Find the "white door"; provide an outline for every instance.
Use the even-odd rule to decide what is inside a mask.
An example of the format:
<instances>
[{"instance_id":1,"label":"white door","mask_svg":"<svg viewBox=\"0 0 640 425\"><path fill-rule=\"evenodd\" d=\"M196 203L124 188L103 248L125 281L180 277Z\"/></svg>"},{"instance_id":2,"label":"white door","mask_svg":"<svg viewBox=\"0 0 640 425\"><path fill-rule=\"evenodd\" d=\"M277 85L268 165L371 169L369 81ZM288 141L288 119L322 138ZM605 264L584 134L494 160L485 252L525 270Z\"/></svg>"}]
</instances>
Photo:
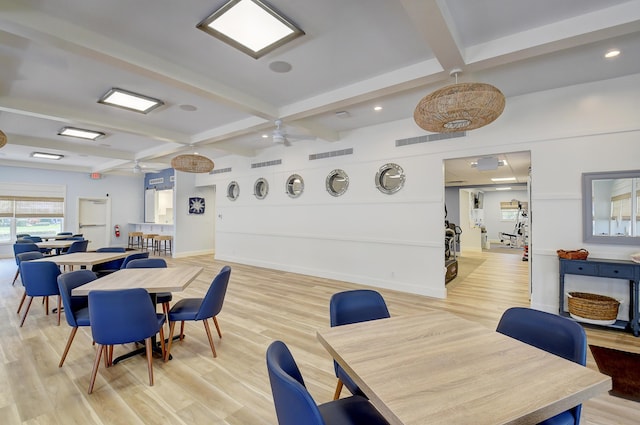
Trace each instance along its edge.
<instances>
[{"instance_id":1,"label":"white door","mask_svg":"<svg viewBox=\"0 0 640 425\"><path fill-rule=\"evenodd\" d=\"M94 250L101 247L105 247L109 246L110 236L110 225L111 219L110 198L79 198L78 207L78 211L79 233L82 233L85 239L89 240L88 250Z\"/></svg>"}]
</instances>

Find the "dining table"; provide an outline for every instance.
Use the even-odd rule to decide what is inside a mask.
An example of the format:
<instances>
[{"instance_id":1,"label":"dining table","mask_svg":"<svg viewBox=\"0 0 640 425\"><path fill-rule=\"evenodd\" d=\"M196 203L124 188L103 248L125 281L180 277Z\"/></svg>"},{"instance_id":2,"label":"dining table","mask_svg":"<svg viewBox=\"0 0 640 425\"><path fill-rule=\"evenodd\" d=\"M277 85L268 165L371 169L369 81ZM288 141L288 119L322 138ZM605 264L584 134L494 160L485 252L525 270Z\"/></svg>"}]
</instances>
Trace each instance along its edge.
<instances>
[{"instance_id":1,"label":"dining table","mask_svg":"<svg viewBox=\"0 0 640 425\"><path fill-rule=\"evenodd\" d=\"M49 241L36 242L36 244L39 248L60 249L64 248L68 248L76 241L74 240L47 240Z\"/></svg>"},{"instance_id":2,"label":"dining table","mask_svg":"<svg viewBox=\"0 0 640 425\"><path fill-rule=\"evenodd\" d=\"M180 267L122 269L73 289L72 296L87 296L92 290L114 290L134 288L144 288L150 295L155 306L155 294L162 292L180 292L187 288L204 269L200 266L178 266ZM113 360L114 364L138 354L145 354L144 343L143 346L118 357ZM153 337L153 353L161 354L161 350Z\"/></svg>"},{"instance_id":3,"label":"dining table","mask_svg":"<svg viewBox=\"0 0 640 425\"><path fill-rule=\"evenodd\" d=\"M119 259L124 258L133 253L133 251L117 252L97 252L89 251L87 252L78 252L67 254L44 256L43 258L31 261L50 261L55 263L59 266L68 266L72 269L76 266L84 267L90 269L95 265ZM73 241L58 241L61 242L75 242Z\"/></svg>"},{"instance_id":4,"label":"dining table","mask_svg":"<svg viewBox=\"0 0 640 425\"><path fill-rule=\"evenodd\" d=\"M445 311L434 310L412 315L405 315L317 330L318 340L354 381L390 424L402 425L433 424L534 424L554 416L610 389L612 385L610 377L497 332L472 321Z\"/></svg>"}]
</instances>

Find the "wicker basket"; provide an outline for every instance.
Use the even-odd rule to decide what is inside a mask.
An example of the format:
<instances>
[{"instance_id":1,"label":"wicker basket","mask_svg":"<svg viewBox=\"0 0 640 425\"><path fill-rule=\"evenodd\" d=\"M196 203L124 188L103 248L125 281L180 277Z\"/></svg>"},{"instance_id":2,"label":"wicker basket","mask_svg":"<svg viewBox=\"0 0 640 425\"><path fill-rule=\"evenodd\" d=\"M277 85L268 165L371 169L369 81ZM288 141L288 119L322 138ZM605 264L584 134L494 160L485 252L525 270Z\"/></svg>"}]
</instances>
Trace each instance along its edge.
<instances>
[{"instance_id":1,"label":"wicker basket","mask_svg":"<svg viewBox=\"0 0 640 425\"><path fill-rule=\"evenodd\" d=\"M568 295L568 306L570 314L583 318L594 320L615 321L618 313L619 301L610 297L596 294L577 292L570 292Z\"/></svg>"},{"instance_id":2,"label":"wicker basket","mask_svg":"<svg viewBox=\"0 0 640 425\"><path fill-rule=\"evenodd\" d=\"M558 257L565 259L576 260L585 260L588 256L589 252L585 249L581 249L577 250L557 250L557 253Z\"/></svg>"}]
</instances>

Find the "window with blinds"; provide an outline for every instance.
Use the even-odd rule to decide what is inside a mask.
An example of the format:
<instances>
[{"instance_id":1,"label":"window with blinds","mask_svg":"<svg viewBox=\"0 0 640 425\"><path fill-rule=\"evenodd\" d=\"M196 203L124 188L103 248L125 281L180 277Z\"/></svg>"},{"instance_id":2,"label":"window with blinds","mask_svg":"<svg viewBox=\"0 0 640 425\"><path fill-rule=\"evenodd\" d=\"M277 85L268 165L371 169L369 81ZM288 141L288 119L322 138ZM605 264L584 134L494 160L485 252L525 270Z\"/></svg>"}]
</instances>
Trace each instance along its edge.
<instances>
[{"instance_id":1,"label":"window with blinds","mask_svg":"<svg viewBox=\"0 0 640 425\"><path fill-rule=\"evenodd\" d=\"M516 221L521 211L528 211L528 202L508 201L510 202L500 202L500 206L501 220L506 221Z\"/></svg>"},{"instance_id":2,"label":"window with blinds","mask_svg":"<svg viewBox=\"0 0 640 425\"><path fill-rule=\"evenodd\" d=\"M5 195L0 197L0 242L8 242L13 239L12 235L17 234L29 234L33 236L41 236L54 234L62 230L64 214L64 198L60 197L30 197Z\"/></svg>"}]
</instances>

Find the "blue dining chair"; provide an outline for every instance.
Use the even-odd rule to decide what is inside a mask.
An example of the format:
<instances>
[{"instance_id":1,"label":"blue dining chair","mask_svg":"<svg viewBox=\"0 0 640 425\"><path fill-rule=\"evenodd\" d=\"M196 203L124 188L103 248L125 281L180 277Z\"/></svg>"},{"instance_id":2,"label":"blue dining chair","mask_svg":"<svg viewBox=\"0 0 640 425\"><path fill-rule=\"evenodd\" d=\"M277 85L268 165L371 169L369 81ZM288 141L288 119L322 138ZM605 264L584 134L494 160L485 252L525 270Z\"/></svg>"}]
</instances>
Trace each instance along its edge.
<instances>
[{"instance_id":1,"label":"blue dining chair","mask_svg":"<svg viewBox=\"0 0 640 425\"><path fill-rule=\"evenodd\" d=\"M363 289L346 291L334 294L330 300L330 323L331 327L386 318L391 317L383 297L376 291ZM334 367L336 376L338 381L334 395L334 400L339 399L343 384L354 395L364 395L357 385L334 359Z\"/></svg>"},{"instance_id":2,"label":"blue dining chair","mask_svg":"<svg viewBox=\"0 0 640 425\"><path fill-rule=\"evenodd\" d=\"M127 269L140 268L166 268L167 264L165 260L161 258L143 258L139 259L130 260L126 266ZM167 317L169 312L170 307L170 303L172 300L172 292L160 292L155 294L156 302L158 304L162 304L163 312ZM148 257L148 251L147 254Z\"/></svg>"},{"instance_id":3,"label":"blue dining chair","mask_svg":"<svg viewBox=\"0 0 640 425\"><path fill-rule=\"evenodd\" d=\"M57 283L57 277L61 273L57 264L50 261L21 261L20 266L22 280L25 290L17 312L19 314L26 297L30 296L23 316L21 320L20 327L22 327L28 313L34 297L39 296L43 296L45 301L45 309L47 316L49 313L49 296L58 295L57 316L57 324L60 326L61 299Z\"/></svg>"},{"instance_id":4,"label":"blue dining chair","mask_svg":"<svg viewBox=\"0 0 640 425\"><path fill-rule=\"evenodd\" d=\"M206 331L213 357L217 357L209 324L207 319L212 318L218 334L221 339L222 337L221 331L216 317L222 308L230 276L231 270L230 266L224 266L213 280L204 298L187 298L179 300L171 309L168 314L170 326L170 332L167 350L165 357L165 363L169 358L176 322L181 321L180 336L181 342L184 337L184 321L198 321L202 320Z\"/></svg>"},{"instance_id":5,"label":"blue dining chair","mask_svg":"<svg viewBox=\"0 0 640 425\"><path fill-rule=\"evenodd\" d=\"M113 260L103 263L92 266L92 271L96 274L98 278L114 272L120 269L124 261L124 258ZM123 247L103 247L96 249L96 252L106 252L123 253L127 250Z\"/></svg>"},{"instance_id":6,"label":"blue dining chair","mask_svg":"<svg viewBox=\"0 0 640 425\"><path fill-rule=\"evenodd\" d=\"M79 326L90 326L88 306L88 296L72 296L72 290L96 279L96 274L92 271L85 269L63 273L57 277L57 282L64 309L65 318L72 329L60 361L58 367L62 367Z\"/></svg>"},{"instance_id":7,"label":"blue dining chair","mask_svg":"<svg viewBox=\"0 0 640 425\"><path fill-rule=\"evenodd\" d=\"M127 268L129 262L138 259L144 259L148 258L150 253L147 251L143 252L135 252L125 257L121 266L121 270Z\"/></svg>"},{"instance_id":8,"label":"blue dining chair","mask_svg":"<svg viewBox=\"0 0 640 425\"><path fill-rule=\"evenodd\" d=\"M76 240L70 245L68 249L64 250L63 249L63 254L69 254L77 252L86 252L87 250L89 241L84 239L82 240Z\"/></svg>"},{"instance_id":9,"label":"blue dining chair","mask_svg":"<svg viewBox=\"0 0 640 425\"><path fill-rule=\"evenodd\" d=\"M147 291L141 288L117 290L96 290L90 291L88 297L89 319L91 326L92 336L97 346L96 354L92 371L88 393L92 393L102 354L110 358L107 348L115 345L129 343L144 340L145 344L150 387L153 386L152 344L151 340L159 331L160 335L163 358L165 349L163 325L166 317L162 314L157 314Z\"/></svg>"},{"instance_id":10,"label":"blue dining chair","mask_svg":"<svg viewBox=\"0 0 640 425\"><path fill-rule=\"evenodd\" d=\"M355 395L317 405L305 386L303 378L296 363L287 346L281 341L273 341L266 351L266 363L276 412L279 425L323 425L327 424L336 425L380 425L388 423L366 398Z\"/></svg>"},{"instance_id":11,"label":"blue dining chair","mask_svg":"<svg viewBox=\"0 0 640 425\"><path fill-rule=\"evenodd\" d=\"M26 236L22 239L27 239L34 243L44 242L40 236ZM51 250L51 248L39 248L40 252L41 252L44 254L50 254Z\"/></svg>"},{"instance_id":12,"label":"blue dining chair","mask_svg":"<svg viewBox=\"0 0 640 425\"><path fill-rule=\"evenodd\" d=\"M584 366L586 365L587 341L584 329L573 320L553 314L529 308L515 307L507 310L503 313L496 330L498 332L543 350ZM579 425L582 405L579 405L540 423L546 425Z\"/></svg>"},{"instance_id":13,"label":"blue dining chair","mask_svg":"<svg viewBox=\"0 0 640 425\"><path fill-rule=\"evenodd\" d=\"M38 246L34 243L31 242L27 243L14 243L13 248L17 269L12 283L12 287L20 274L20 261L19 254L29 252L37 252L42 254ZM34 259L33 257L29 259Z\"/></svg>"}]
</instances>

